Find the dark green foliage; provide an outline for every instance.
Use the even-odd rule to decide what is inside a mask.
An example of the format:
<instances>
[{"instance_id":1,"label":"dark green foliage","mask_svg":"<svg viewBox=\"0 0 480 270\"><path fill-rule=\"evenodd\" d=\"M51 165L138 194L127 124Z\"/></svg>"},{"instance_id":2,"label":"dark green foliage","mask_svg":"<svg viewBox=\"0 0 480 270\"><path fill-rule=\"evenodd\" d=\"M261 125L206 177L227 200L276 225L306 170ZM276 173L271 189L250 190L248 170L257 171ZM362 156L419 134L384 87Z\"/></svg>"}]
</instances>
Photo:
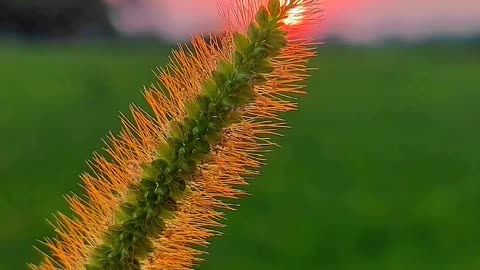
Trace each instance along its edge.
<instances>
[{"instance_id":1,"label":"dark green foliage","mask_svg":"<svg viewBox=\"0 0 480 270\"><path fill-rule=\"evenodd\" d=\"M194 176L199 163L207 159L213 145L218 143L222 135L222 129L240 119L235 110L249 103L254 98L253 85L261 81L255 79L273 71L270 61L271 54L280 51L285 44L277 41L286 35L276 30L279 12L276 17L271 17L263 6L256 16L258 28L252 23L250 36L235 33L234 40L237 49L233 62L223 62L218 64L218 68L212 75L213 79L204 82L204 93L187 106L188 117L182 122L172 122L172 136L158 148L158 158L150 164L144 164L143 178L138 185L131 189L130 200L123 205L119 214L120 223L110 230L103 243L96 251L87 266L87 270L103 270L108 269L137 270L140 266L140 261L152 251L153 241L164 228L163 217L178 209L176 199L186 191L188 182Z\"/></svg>"},{"instance_id":2,"label":"dark green foliage","mask_svg":"<svg viewBox=\"0 0 480 270\"><path fill-rule=\"evenodd\" d=\"M0 33L4 33L16 35L29 38L47 38L51 37L60 38L67 38L85 36L103 36L107 35L111 36L114 32L108 18L108 11L103 1L97 0L83 0L81 1L73 0L0 0Z\"/></svg>"}]
</instances>

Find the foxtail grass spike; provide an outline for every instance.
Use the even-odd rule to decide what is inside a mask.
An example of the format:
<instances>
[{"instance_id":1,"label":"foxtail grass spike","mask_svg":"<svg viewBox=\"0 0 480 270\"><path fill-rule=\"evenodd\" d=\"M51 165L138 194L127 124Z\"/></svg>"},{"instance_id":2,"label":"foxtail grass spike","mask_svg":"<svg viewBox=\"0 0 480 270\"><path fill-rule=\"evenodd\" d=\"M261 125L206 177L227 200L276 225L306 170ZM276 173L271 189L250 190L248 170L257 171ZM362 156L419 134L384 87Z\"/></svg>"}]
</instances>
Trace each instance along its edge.
<instances>
[{"instance_id":1,"label":"foxtail grass spike","mask_svg":"<svg viewBox=\"0 0 480 270\"><path fill-rule=\"evenodd\" d=\"M270 141L270 137L280 135L280 130L288 126L278 115L297 109L293 97L304 93L305 82L309 75L308 61L315 56L315 43L309 36L320 20L319 0L236 0L219 4L220 13L225 19L226 30L221 37L193 37L192 46L182 46L173 53L170 64L158 74L159 86L146 89L145 97L151 108L152 115L133 105L131 109L133 121L122 116L123 130L119 136L110 136L107 150L109 159L96 154L90 164L92 173L82 175L85 196L68 196L67 201L75 214L72 218L59 213L53 222L57 237L43 241L50 250L40 265L30 265L33 270L152 270L161 269L171 270L192 269L201 262L210 238L220 233L216 230L222 226L223 210L233 210L235 206L226 202L246 194L240 188L248 184L246 179L255 178L265 161L262 156L276 144Z\"/></svg>"}]
</instances>

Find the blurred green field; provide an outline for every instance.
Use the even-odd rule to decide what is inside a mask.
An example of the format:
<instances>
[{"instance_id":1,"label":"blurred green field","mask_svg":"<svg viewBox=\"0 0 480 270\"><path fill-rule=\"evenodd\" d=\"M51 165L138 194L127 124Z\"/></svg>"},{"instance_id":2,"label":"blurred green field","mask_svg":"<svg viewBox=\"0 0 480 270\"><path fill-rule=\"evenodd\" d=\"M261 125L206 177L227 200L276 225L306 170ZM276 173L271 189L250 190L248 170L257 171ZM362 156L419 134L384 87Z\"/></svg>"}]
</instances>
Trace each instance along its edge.
<instances>
[{"instance_id":1,"label":"blurred green field","mask_svg":"<svg viewBox=\"0 0 480 270\"><path fill-rule=\"evenodd\" d=\"M228 214L226 236L214 239L207 262L198 269L263 270L301 269L342 270L411 270L480 269L480 123L480 49L461 45L373 49L330 46L322 47L314 65L319 67L309 83L309 96L300 99L301 110L286 117L293 126L279 142L283 145L268 157L270 165L263 170L263 175L247 189L253 196L243 199L240 211ZM130 102L143 104L141 90L143 85L154 81L152 68L166 63L169 47L157 45L119 45L111 44L58 46L52 45L4 45L0 46L0 218L0 270L25 269L26 262L38 262L39 256L32 247L36 240L53 233L45 220L55 210L67 211L62 195L71 191L81 192L78 176L85 168L92 151L102 149L101 138L110 131L117 132L119 128L118 111L126 112Z\"/></svg>"}]
</instances>

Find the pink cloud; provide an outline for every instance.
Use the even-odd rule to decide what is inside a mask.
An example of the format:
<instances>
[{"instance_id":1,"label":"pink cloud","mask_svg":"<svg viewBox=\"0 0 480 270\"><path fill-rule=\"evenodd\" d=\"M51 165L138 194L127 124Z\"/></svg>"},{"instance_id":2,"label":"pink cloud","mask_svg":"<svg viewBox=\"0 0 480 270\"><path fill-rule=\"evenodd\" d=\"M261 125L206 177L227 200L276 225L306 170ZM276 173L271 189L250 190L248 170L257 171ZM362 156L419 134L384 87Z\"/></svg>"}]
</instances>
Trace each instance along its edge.
<instances>
[{"instance_id":1,"label":"pink cloud","mask_svg":"<svg viewBox=\"0 0 480 270\"><path fill-rule=\"evenodd\" d=\"M406 40L417 40L438 35L447 35L456 36L480 33L480 2L476 0L412 0L408 1L400 0L354 0L350 1L331 1L327 4L326 25L329 33L340 37L348 41L365 43L383 39L387 37L394 37Z\"/></svg>"},{"instance_id":2,"label":"pink cloud","mask_svg":"<svg viewBox=\"0 0 480 270\"><path fill-rule=\"evenodd\" d=\"M176 40L188 38L192 34L217 31L221 28L220 23L220 19L217 14L216 0L164 0L160 1L156 0L109 0L116 1L112 3L112 19L114 23L120 30L130 34L141 33L151 33L160 35L167 38Z\"/></svg>"},{"instance_id":3,"label":"pink cloud","mask_svg":"<svg viewBox=\"0 0 480 270\"><path fill-rule=\"evenodd\" d=\"M388 37L394 37L409 40L416 40L437 35L464 35L480 33L480 0L336 0L324 0L325 16L324 27L318 30L319 35L334 35L347 41L365 43L373 42ZM112 18L116 26L125 33L151 33L175 40L182 40L187 38L192 34L221 30L221 21L217 13L217 0L107 0L112 7Z\"/></svg>"}]
</instances>

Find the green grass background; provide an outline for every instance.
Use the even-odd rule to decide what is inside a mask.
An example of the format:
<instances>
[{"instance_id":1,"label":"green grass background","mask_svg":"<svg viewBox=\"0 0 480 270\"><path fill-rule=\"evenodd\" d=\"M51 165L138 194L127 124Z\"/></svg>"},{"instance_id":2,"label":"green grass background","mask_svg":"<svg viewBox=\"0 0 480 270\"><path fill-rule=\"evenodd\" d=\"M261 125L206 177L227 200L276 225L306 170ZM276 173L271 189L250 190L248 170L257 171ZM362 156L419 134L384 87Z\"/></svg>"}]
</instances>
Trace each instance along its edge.
<instances>
[{"instance_id":1,"label":"green grass background","mask_svg":"<svg viewBox=\"0 0 480 270\"><path fill-rule=\"evenodd\" d=\"M269 164L247 190L254 195L244 199L239 211L228 214L226 236L214 239L207 260L199 269L262 269L383 270L476 269L480 268L480 122L480 47L462 45L376 48L351 48L331 45L322 48L313 64L318 67L309 83L309 96L299 99L301 111L285 116L293 126L279 142L283 145L269 156ZM71 191L81 192L78 175L85 169L92 152L103 147L101 140L108 131L119 131L118 111L126 112L130 102L144 104L140 90L155 79L150 69L166 64L169 47L154 44L124 45L106 43L93 45L34 45L0 44L0 270L26 269L26 262L39 262L39 257L32 247L37 240L53 232L45 220L56 210L67 211L62 195Z\"/></svg>"}]
</instances>

